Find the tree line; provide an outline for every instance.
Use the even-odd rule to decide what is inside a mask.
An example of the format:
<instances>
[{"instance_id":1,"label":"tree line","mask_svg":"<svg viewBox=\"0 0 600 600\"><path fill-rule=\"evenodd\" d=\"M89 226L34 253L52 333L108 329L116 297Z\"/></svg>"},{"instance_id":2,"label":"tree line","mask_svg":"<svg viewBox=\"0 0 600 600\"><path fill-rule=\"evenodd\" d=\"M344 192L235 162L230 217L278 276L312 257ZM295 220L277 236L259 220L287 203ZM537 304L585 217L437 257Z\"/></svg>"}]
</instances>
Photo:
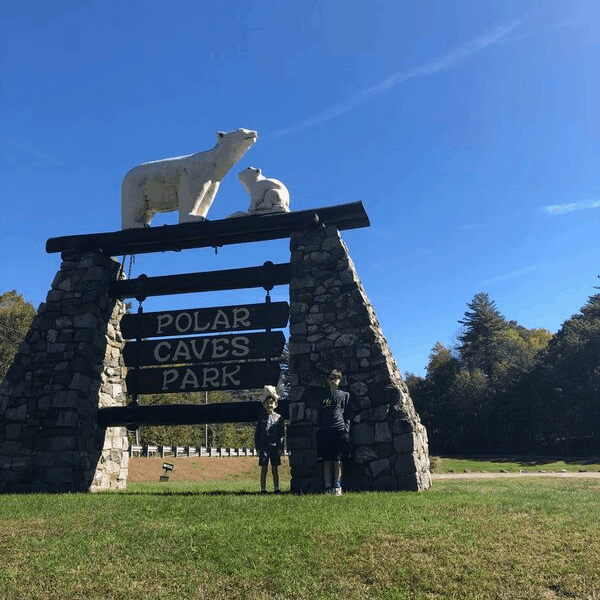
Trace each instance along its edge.
<instances>
[{"instance_id":1,"label":"tree line","mask_svg":"<svg viewBox=\"0 0 600 600\"><path fill-rule=\"evenodd\" d=\"M477 293L459 322L463 327L454 345L446 346L438 341L430 353L425 377L407 373L406 379L415 407L427 429L432 454L464 455L493 454L581 455L600 454L600 294L592 295L579 312L564 322L556 335L543 328L527 329L516 322L507 320L486 293Z\"/></svg>"},{"instance_id":2,"label":"tree line","mask_svg":"<svg viewBox=\"0 0 600 600\"><path fill-rule=\"evenodd\" d=\"M578 313L564 322L556 335L543 328L529 329L505 318L486 292L474 296L461 320L462 330L453 346L437 342L430 353L425 377L408 373L406 379L415 407L427 429L431 454L521 454L600 455L600 294L592 295ZM141 427L137 435L139 443L244 447L252 446L254 425L247 422L203 425ZM13 289L0 295L0 381L3 379L35 315L35 308ZM255 400L258 392L211 392L142 396L139 400L142 404L204 403ZM282 394L285 398L285 372L288 362L283 360Z\"/></svg>"}]
</instances>

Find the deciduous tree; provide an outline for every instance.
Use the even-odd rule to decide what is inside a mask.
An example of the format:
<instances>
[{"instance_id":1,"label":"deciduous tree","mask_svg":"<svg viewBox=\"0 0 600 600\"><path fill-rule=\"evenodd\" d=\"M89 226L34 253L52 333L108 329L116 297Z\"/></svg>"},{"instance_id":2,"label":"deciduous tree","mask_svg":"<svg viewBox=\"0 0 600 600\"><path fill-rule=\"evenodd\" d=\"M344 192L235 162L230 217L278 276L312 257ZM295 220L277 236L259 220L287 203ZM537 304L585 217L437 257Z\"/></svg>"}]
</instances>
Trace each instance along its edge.
<instances>
[{"instance_id":1,"label":"deciduous tree","mask_svg":"<svg viewBox=\"0 0 600 600\"><path fill-rule=\"evenodd\" d=\"M23 341L36 312L32 304L26 301L16 290L4 292L0 297L0 381L3 380L8 370L11 365L19 345Z\"/></svg>"}]
</instances>

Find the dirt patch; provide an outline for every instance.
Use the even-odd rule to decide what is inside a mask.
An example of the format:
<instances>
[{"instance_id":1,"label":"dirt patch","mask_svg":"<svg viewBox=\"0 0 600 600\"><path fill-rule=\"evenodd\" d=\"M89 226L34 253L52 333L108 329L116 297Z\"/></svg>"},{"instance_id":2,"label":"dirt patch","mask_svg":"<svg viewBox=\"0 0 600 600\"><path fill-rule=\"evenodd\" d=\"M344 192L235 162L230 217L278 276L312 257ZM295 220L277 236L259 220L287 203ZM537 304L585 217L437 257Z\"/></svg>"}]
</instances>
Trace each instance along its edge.
<instances>
[{"instance_id":1,"label":"dirt patch","mask_svg":"<svg viewBox=\"0 0 600 600\"><path fill-rule=\"evenodd\" d=\"M129 469L128 482L144 482L157 481L164 472L162 464L166 462L173 464L174 468L169 474L169 481L192 481L215 480L239 477L256 477L257 481L259 476L258 457L225 457L221 458L213 457L192 458L184 457L173 458L169 457L164 458L156 457L132 457L129 461Z\"/></svg>"}]
</instances>

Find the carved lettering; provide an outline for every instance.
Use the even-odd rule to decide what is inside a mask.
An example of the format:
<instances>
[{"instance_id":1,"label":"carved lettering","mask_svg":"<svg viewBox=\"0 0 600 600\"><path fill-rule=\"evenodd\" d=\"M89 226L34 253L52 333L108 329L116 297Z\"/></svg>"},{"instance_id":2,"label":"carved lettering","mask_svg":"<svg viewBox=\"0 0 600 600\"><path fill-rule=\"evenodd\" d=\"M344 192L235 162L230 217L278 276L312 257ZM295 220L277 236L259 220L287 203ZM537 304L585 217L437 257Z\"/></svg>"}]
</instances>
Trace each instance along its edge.
<instances>
[{"instance_id":1,"label":"carved lettering","mask_svg":"<svg viewBox=\"0 0 600 600\"><path fill-rule=\"evenodd\" d=\"M190 330L192 326L193 321L191 316L188 312L183 312L178 314L175 320L175 326L176 330L180 333L184 333Z\"/></svg>"},{"instance_id":2,"label":"carved lettering","mask_svg":"<svg viewBox=\"0 0 600 600\"><path fill-rule=\"evenodd\" d=\"M163 382L162 391L166 391L171 384L178 379L178 373L176 369L168 369L163 372Z\"/></svg>"},{"instance_id":3,"label":"carved lettering","mask_svg":"<svg viewBox=\"0 0 600 600\"><path fill-rule=\"evenodd\" d=\"M170 342L166 341L162 341L157 344L154 349L153 355L156 361L160 363L166 363L170 357L170 353L165 354L161 354L161 350L166 347L167 352L170 351L171 346Z\"/></svg>"},{"instance_id":4,"label":"carved lettering","mask_svg":"<svg viewBox=\"0 0 600 600\"><path fill-rule=\"evenodd\" d=\"M249 338L245 336L237 336L232 339L231 343L232 347L232 355L236 357L243 357L247 356L250 352L249 343Z\"/></svg>"},{"instance_id":5,"label":"carved lettering","mask_svg":"<svg viewBox=\"0 0 600 600\"><path fill-rule=\"evenodd\" d=\"M222 370L222 387L227 387L228 380L233 386L239 386L241 382L239 378L235 379L234 377L240 372L241 368L238 364L234 366L225 366Z\"/></svg>"},{"instance_id":6,"label":"carved lettering","mask_svg":"<svg viewBox=\"0 0 600 600\"><path fill-rule=\"evenodd\" d=\"M210 322L207 321L207 322L202 325L200 325L198 318L198 311L194 311L194 331L199 332L206 331L210 326Z\"/></svg>"},{"instance_id":7,"label":"carved lettering","mask_svg":"<svg viewBox=\"0 0 600 600\"><path fill-rule=\"evenodd\" d=\"M172 315L168 313L163 314L159 314L157 317L157 330L156 335L160 335L166 327L167 327L172 323L173 319Z\"/></svg>"},{"instance_id":8,"label":"carved lettering","mask_svg":"<svg viewBox=\"0 0 600 600\"><path fill-rule=\"evenodd\" d=\"M236 329L240 327L250 327L250 312L247 308L243 307L233 308L233 324L232 329Z\"/></svg>"},{"instance_id":9,"label":"carved lettering","mask_svg":"<svg viewBox=\"0 0 600 600\"><path fill-rule=\"evenodd\" d=\"M221 359L226 358L230 350L226 347L229 342L229 340L225 338L216 338L212 340L212 358L217 359Z\"/></svg>"},{"instance_id":10,"label":"carved lettering","mask_svg":"<svg viewBox=\"0 0 600 600\"><path fill-rule=\"evenodd\" d=\"M210 338L204 338L201 342L201 349L199 352L196 345L200 340L195 339L191 341L192 348L194 355L198 360L203 360L205 352L209 342Z\"/></svg>"},{"instance_id":11,"label":"carved lettering","mask_svg":"<svg viewBox=\"0 0 600 600\"><path fill-rule=\"evenodd\" d=\"M172 359L173 362L185 362L191 360L191 355L187 344L185 340L180 340L173 354Z\"/></svg>"},{"instance_id":12,"label":"carved lettering","mask_svg":"<svg viewBox=\"0 0 600 600\"><path fill-rule=\"evenodd\" d=\"M203 369L203 381L202 385L204 388L209 387L220 387L220 369L215 367L209 367Z\"/></svg>"},{"instance_id":13,"label":"carved lettering","mask_svg":"<svg viewBox=\"0 0 600 600\"><path fill-rule=\"evenodd\" d=\"M230 321L226 313L222 309L218 309L217 313L213 322L211 329L214 330L226 330L231 329Z\"/></svg>"},{"instance_id":14,"label":"carved lettering","mask_svg":"<svg viewBox=\"0 0 600 600\"><path fill-rule=\"evenodd\" d=\"M289 305L283 302L268 304L256 304L207 308L199 308L166 312L160 312L124 315L121 324L122 333L126 339L133 339L137 337L148 338L163 336L187 335L207 333L230 332L257 329L283 327L287 324Z\"/></svg>"},{"instance_id":15,"label":"carved lettering","mask_svg":"<svg viewBox=\"0 0 600 600\"><path fill-rule=\"evenodd\" d=\"M154 368L144 369L139 374L132 370L127 376L126 382L130 393L174 393L178 392L217 389L257 389L266 384L273 385L277 382L280 372L279 366L275 363L263 362L243 363L211 363L204 365Z\"/></svg>"},{"instance_id":16,"label":"carved lettering","mask_svg":"<svg viewBox=\"0 0 600 600\"><path fill-rule=\"evenodd\" d=\"M180 390L185 390L189 386L192 390L198 388L198 379L194 371L188 368L186 370L181 382Z\"/></svg>"}]
</instances>

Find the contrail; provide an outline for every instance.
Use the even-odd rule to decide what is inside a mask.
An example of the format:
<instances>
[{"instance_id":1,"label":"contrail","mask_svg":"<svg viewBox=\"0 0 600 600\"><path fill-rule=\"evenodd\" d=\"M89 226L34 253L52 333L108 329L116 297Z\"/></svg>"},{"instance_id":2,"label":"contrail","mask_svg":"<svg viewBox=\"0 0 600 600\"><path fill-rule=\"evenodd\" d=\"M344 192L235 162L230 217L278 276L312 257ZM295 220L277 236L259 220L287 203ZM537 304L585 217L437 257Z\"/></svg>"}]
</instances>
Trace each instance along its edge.
<instances>
[{"instance_id":1,"label":"contrail","mask_svg":"<svg viewBox=\"0 0 600 600\"><path fill-rule=\"evenodd\" d=\"M408 70L396 73L382 81L336 104L319 114L289 127L276 130L270 134L270 137L281 137L331 120L343 114L402 83L419 76L428 76L452 67L492 45L498 43L522 23L522 18L504 26L500 26L491 31L484 34L461 47L455 49L442 56Z\"/></svg>"},{"instance_id":2,"label":"contrail","mask_svg":"<svg viewBox=\"0 0 600 600\"><path fill-rule=\"evenodd\" d=\"M593 201L585 201L545 206L540 209L545 215L560 215L567 214L574 211L589 209L600 208L600 200L595 200Z\"/></svg>"}]
</instances>

